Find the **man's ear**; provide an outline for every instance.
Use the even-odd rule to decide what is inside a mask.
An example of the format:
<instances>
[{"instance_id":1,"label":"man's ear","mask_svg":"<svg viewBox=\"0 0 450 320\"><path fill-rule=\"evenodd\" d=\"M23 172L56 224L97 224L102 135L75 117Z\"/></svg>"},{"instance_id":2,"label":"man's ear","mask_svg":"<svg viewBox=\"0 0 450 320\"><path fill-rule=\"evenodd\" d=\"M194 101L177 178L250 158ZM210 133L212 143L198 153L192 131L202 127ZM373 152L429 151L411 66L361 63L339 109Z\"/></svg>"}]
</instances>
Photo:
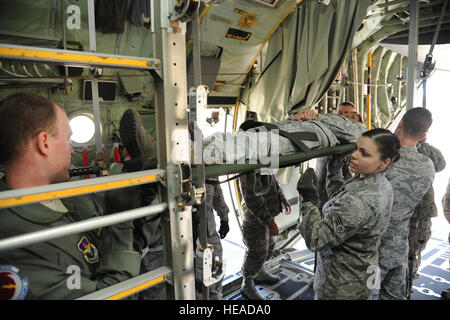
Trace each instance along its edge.
<instances>
[{"instance_id":1,"label":"man's ear","mask_svg":"<svg viewBox=\"0 0 450 320\"><path fill-rule=\"evenodd\" d=\"M49 144L50 140L49 142L50 135L48 132L44 131L41 132L35 136L35 143L37 151L42 155L47 155L49 152L50 147Z\"/></svg>"},{"instance_id":2,"label":"man's ear","mask_svg":"<svg viewBox=\"0 0 450 320\"><path fill-rule=\"evenodd\" d=\"M400 121L397 126L395 130L394 129L394 134L397 135L398 135L400 131L403 126L404 122L403 124L403 120L400 120Z\"/></svg>"},{"instance_id":3,"label":"man's ear","mask_svg":"<svg viewBox=\"0 0 450 320\"><path fill-rule=\"evenodd\" d=\"M425 133L417 140L420 141L421 141L425 139L427 135L427 133Z\"/></svg>"}]
</instances>

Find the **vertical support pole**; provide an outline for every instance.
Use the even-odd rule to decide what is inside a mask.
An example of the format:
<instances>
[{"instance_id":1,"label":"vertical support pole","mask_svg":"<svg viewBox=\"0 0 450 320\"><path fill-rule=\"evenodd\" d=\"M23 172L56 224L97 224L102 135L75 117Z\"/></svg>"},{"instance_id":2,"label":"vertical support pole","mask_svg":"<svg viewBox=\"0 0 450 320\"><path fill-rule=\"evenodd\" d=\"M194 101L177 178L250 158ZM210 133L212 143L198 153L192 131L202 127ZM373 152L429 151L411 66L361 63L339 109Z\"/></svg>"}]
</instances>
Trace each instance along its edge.
<instances>
[{"instance_id":1,"label":"vertical support pole","mask_svg":"<svg viewBox=\"0 0 450 320\"><path fill-rule=\"evenodd\" d=\"M354 104L356 109L361 115L363 114L361 108L360 110L359 97L359 86L358 81L359 83L358 70L358 69L357 48L354 48L351 53L351 57L353 69L353 78L354 86L353 84L354 94Z\"/></svg>"},{"instance_id":2,"label":"vertical support pole","mask_svg":"<svg viewBox=\"0 0 450 320\"><path fill-rule=\"evenodd\" d=\"M65 11L64 0L60 0L61 10L60 12L61 16L61 21L62 35L62 39L63 49L66 50L67 48L66 29L66 22L65 15L66 15ZM68 76L68 66L64 66L64 72L66 79Z\"/></svg>"},{"instance_id":3,"label":"vertical support pole","mask_svg":"<svg viewBox=\"0 0 450 320\"><path fill-rule=\"evenodd\" d=\"M57 13L56 15L57 7L57 1L59 0L51 0L50 7L51 7L50 16L50 25L48 31L48 35L51 36L55 36L56 20Z\"/></svg>"},{"instance_id":4,"label":"vertical support pole","mask_svg":"<svg viewBox=\"0 0 450 320\"><path fill-rule=\"evenodd\" d=\"M417 56L418 34L418 0L410 0L410 13L409 26L408 49L408 62L407 85L407 100L406 109L408 110L414 107L415 83L416 74Z\"/></svg>"},{"instance_id":5,"label":"vertical support pole","mask_svg":"<svg viewBox=\"0 0 450 320\"><path fill-rule=\"evenodd\" d=\"M427 90L426 92L427 79L425 78L423 81L422 85L423 89L423 92L422 105L425 109L426 107L426 94Z\"/></svg>"},{"instance_id":6,"label":"vertical support pole","mask_svg":"<svg viewBox=\"0 0 450 320\"><path fill-rule=\"evenodd\" d=\"M181 184L181 178L177 168L177 164L190 162L190 146L188 128L187 99L187 85L185 35L185 24L178 21L170 21L169 1L154 1L155 23L154 47L155 57L160 59L163 65L162 71L163 79L155 78L155 100L157 124L158 156L158 168L167 168L166 188L162 194L162 201L168 203L168 210L163 213L161 221L162 225L165 264L172 269L172 276L166 290L168 299L195 299L195 276L192 227L192 206L180 204Z\"/></svg>"},{"instance_id":7,"label":"vertical support pole","mask_svg":"<svg viewBox=\"0 0 450 320\"><path fill-rule=\"evenodd\" d=\"M426 57L425 63L424 64L424 68L426 68L425 73L425 77L423 81L423 101L422 105L426 108L426 90L428 74L431 70L428 70L429 65L427 63L432 64L432 53L434 49L434 47L437 41L441 26L444 15L448 1L449 0L446 0L443 4L439 21L434 34L431 46L430 47L429 52ZM434 65L433 63L433 67L434 69Z\"/></svg>"},{"instance_id":8,"label":"vertical support pole","mask_svg":"<svg viewBox=\"0 0 450 320\"><path fill-rule=\"evenodd\" d=\"M95 11L94 0L87 0L88 2L88 22L89 38L90 52L95 52L96 50L96 39L95 18Z\"/></svg>"},{"instance_id":9,"label":"vertical support pole","mask_svg":"<svg viewBox=\"0 0 450 320\"><path fill-rule=\"evenodd\" d=\"M102 142L102 134L100 125L101 121L98 88L98 80L95 74L96 72L95 70L91 70L91 75L92 97L94 118L95 134L96 153L97 159L98 164L100 168L104 169L104 164ZM95 17L95 11L94 0L88 0L88 10L89 32L89 38L90 52L96 52L96 40Z\"/></svg>"},{"instance_id":10,"label":"vertical support pole","mask_svg":"<svg viewBox=\"0 0 450 320\"><path fill-rule=\"evenodd\" d=\"M199 231L198 233L201 250L207 249L207 234L208 236L207 224L206 201L208 201L207 197L205 181L205 166L201 156L200 163L196 163L197 175L196 187L200 188L203 187L205 191L203 199L200 205L198 205L197 214L199 218ZM194 84L196 90L197 97L199 93L198 91L201 84L201 64L200 41L199 13L197 12L193 17L191 21L193 43L192 41L193 49L192 54L193 58ZM195 110L196 120L195 127L206 120L200 117L204 116L204 112L199 112L199 110ZM209 300L209 289L202 282L202 296L204 300ZM195 132L196 136L198 134L201 136L194 138L203 140L203 135L201 131L202 127L201 125ZM197 107L205 108L197 101L194 105Z\"/></svg>"},{"instance_id":11,"label":"vertical support pole","mask_svg":"<svg viewBox=\"0 0 450 320\"><path fill-rule=\"evenodd\" d=\"M395 92L395 85L393 88L394 93L395 93L398 98L398 103L400 107L401 104L401 100L404 99L402 95L402 86L404 86L406 85L406 81L400 81L399 80L397 89ZM399 61L398 74L402 76L403 78L404 70L404 60L408 59L405 56L405 59L399 58L400 62Z\"/></svg>"},{"instance_id":12,"label":"vertical support pole","mask_svg":"<svg viewBox=\"0 0 450 320\"><path fill-rule=\"evenodd\" d=\"M367 122L367 129L371 131L371 81L371 77L372 57L372 49L369 50L368 59L368 63L367 82L367 118L366 116Z\"/></svg>"},{"instance_id":13,"label":"vertical support pole","mask_svg":"<svg viewBox=\"0 0 450 320\"><path fill-rule=\"evenodd\" d=\"M192 18L191 25L192 23L193 45L193 57L194 83L195 87L200 86L202 81L201 78L201 66L200 43L200 32L199 19L199 15L198 13Z\"/></svg>"}]
</instances>

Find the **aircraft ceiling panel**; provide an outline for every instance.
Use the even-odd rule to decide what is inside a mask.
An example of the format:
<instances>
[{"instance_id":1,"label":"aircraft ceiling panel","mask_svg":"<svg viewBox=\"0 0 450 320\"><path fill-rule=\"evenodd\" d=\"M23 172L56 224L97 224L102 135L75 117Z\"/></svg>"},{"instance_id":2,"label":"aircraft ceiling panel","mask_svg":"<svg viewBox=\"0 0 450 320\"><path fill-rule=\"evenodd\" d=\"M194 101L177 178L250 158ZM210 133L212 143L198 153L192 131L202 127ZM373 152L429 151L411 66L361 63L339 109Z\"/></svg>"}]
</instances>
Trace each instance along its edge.
<instances>
[{"instance_id":1,"label":"aircraft ceiling panel","mask_svg":"<svg viewBox=\"0 0 450 320\"><path fill-rule=\"evenodd\" d=\"M301 1L297 0L287 0L283 1L275 8L270 8L260 4L239 0L225 1L220 5L210 7L201 25L202 41L210 43L223 48L221 59L221 64L217 81L224 81L227 85L221 86L220 91L220 95L233 95L238 96L247 73L253 64L259 52L273 31L284 17Z\"/></svg>"}]
</instances>

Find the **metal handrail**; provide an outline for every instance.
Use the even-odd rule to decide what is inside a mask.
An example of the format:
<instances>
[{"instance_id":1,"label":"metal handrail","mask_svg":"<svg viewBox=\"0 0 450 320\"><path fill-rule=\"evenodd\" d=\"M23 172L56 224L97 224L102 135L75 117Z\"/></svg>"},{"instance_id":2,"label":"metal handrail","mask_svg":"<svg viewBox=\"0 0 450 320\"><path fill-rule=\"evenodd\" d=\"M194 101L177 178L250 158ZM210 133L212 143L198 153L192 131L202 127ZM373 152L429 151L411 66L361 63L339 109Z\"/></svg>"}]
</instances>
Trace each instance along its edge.
<instances>
[{"instance_id":1,"label":"metal handrail","mask_svg":"<svg viewBox=\"0 0 450 320\"><path fill-rule=\"evenodd\" d=\"M42 186L4 191L0 193L0 209L9 207L20 206L27 204L44 201L81 195L90 193L99 192L127 187L160 181L164 175L165 171L161 169L155 169L136 172L113 175L104 177L59 183Z\"/></svg>"},{"instance_id":2,"label":"metal handrail","mask_svg":"<svg viewBox=\"0 0 450 320\"><path fill-rule=\"evenodd\" d=\"M167 275L171 274L172 270L165 266L159 268L122 282L116 284L81 297L75 300L116 300L125 298L163 282Z\"/></svg>"},{"instance_id":3,"label":"metal handrail","mask_svg":"<svg viewBox=\"0 0 450 320\"><path fill-rule=\"evenodd\" d=\"M55 49L40 47L36 47L24 46L0 43L0 55L2 59L9 59L48 63L61 64L65 66L84 67L84 68L97 67L118 68L144 70L153 70L159 73L161 66L161 62L159 59L108 54L82 51Z\"/></svg>"},{"instance_id":4,"label":"metal handrail","mask_svg":"<svg viewBox=\"0 0 450 320\"><path fill-rule=\"evenodd\" d=\"M132 220L146 216L153 216L167 209L168 207L167 202L154 205L148 206L99 217L88 219L83 221L77 222L62 226L50 228L43 230L24 234L0 240L0 252L26 246L32 244L38 243L65 236L78 233L127 221Z\"/></svg>"}]
</instances>

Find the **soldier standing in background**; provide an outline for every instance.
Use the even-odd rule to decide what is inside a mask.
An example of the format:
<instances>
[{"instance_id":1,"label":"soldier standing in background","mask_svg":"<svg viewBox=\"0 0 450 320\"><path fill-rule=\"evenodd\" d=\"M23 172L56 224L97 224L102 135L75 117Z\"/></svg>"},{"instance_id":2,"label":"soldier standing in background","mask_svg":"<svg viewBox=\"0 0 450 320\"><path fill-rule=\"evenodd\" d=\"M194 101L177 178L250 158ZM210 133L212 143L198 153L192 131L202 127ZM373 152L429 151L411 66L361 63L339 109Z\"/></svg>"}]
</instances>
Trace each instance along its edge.
<instances>
[{"instance_id":1,"label":"soldier standing in background","mask_svg":"<svg viewBox=\"0 0 450 320\"><path fill-rule=\"evenodd\" d=\"M251 173L239 178L242 192L245 202L242 206L244 214L243 221L243 240L248 249L245 254L244 261L242 268L243 280L241 291L246 298L252 300L264 300L255 289L255 283L263 283L272 285L279 281L279 277L271 274L264 270L264 262L271 257L275 244L275 236L278 235L278 228L273 218L282 211L282 204L285 208L286 214L290 214L291 209L281 190L274 176L269 176L269 189L265 195L257 196L253 191L253 185L249 182ZM261 189L261 176L255 176L256 183Z\"/></svg>"},{"instance_id":2,"label":"soldier standing in background","mask_svg":"<svg viewBox=\"0 0 450 320\"><path fill-rule=\"evenodd\" d=\"M391 183L394 195L392 209L388 228L381 238L381 243L379 249L379 261L381 285L379 296L380 300L407 300L406 275L408 264L408 245L409 223L415 208L419 202L424 196L434 181L434 166L430 159L418 152L416 146L418 142L424 139L428 130L432 123L432 116L429 110L420 107L410 109L406 112L395 130L395 134L401 141L400 159L386 170L386 177Z\"/></svg>"},{"instance_id":3,"label":"soldier standing in background","mask_svg":"<svg viewBox=\"0 0 450 320\"><path fill-rule=\"evenodd\" d=\"M442 203L444 215L449 224L450 224L450 178L449 180L446 192L444 196L443 195ZM441 292L441 296L445 299L450 299L450 287ZM448 240L450 245L450 232L449 234L449 238Z\"/></svg>"},{"instance_id":4,"label":"soldier standing in background","mask_svg":"<svg viewBox=\"0 0 450 320\"><path fill-rule=\"evenodd\" d=\"M207 218L207 242L212 245L214 249L212 258L214 262L217 256L222 263L223 251L220 239L224 239L229 231L228 217L229 209L225 202L222 190L217 179L214 184L205 183L207 198L206 206ZM222 300L222 279L219 282L210 286L210 294L209 298L212 300ZM214 210L220 219L220 225L219 232L217 232L214 214Z\"/></svg>"},{"instance_id":5,"label":"soldier standing in background","mask_svg":"<svg viewBox=\"0 0 450 320\"><path fill-rule=\"evenodd\" d=\"M240 177L239 180L243 197L245 202L242 206L244 215L243 220L243 241L247 247L242 268L243 280L241 288L241 292L248 300L264 300L256 290L255 283L263 283L272 285L279 281L279 277L271 274L264 270L264 262L271 257L275 244L275 236L278 235L278 227L273 218L282 211L284 205L286 215L291 213L291 208L284 196L282 191L278 183L273 175L269 175L263 176L255 174L254 179L252 179L253 172ZM269 188L264 195L255 195L255 188L262 190L262 177L266 177ZM253 121L245 121L239 128L243 130L247 130L257 123Z\"/></svg>"},{"instance_id":6,"label":"soldier standing in background","mask_svg":"<svg viewBox=\"0 0 450 320\"><path fill-rule=\"evenodd\" d=\"M407 278L408 299L410 298L413 280L418 277L417 274L421 261L421 252L425 247L431 235L431 230L432 222L430 218L437 217L437 209L434 198L434 190L432 185L419 203L410 219L409 240L409 260ZM417 144L417 149L420 153L425 155L432 160L434 167L436 173L441 171L445 168L446 162L440 150L423 141Z\"/></svg>"}]
</instances>

